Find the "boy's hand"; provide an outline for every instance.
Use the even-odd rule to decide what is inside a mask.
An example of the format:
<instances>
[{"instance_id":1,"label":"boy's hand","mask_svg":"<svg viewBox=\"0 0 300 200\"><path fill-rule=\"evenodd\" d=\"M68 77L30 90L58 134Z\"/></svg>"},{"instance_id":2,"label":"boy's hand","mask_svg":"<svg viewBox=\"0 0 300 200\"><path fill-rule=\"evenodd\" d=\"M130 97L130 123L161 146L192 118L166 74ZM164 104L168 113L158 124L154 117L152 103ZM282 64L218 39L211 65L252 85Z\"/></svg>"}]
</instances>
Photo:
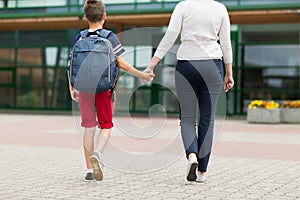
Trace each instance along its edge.
<instances>
[{"instance_id":1,"label":"boy's hand","mask_svg":"<svg viewBox=\"0 0 300 200\"><path fill-rule=\"evenodd\" d=\"M78 91L76 89L72 88L70 88L70 95L73 101L74 100L76 102L80 101L79 100Z\"/></svg>"}]
</instances>

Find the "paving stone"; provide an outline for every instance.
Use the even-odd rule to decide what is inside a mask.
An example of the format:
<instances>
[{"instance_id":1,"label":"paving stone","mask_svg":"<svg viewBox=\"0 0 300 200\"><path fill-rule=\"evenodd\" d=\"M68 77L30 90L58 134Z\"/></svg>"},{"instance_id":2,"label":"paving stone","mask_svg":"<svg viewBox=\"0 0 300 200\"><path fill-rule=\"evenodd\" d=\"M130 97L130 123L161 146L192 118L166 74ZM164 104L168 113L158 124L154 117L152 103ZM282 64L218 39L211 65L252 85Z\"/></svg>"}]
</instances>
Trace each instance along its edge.
<instances>
[{"instance_id":1,"label":"paving stone","mask_svg":"<svg viewBox=\"0 0 300 200\"><path fill-rule=\"evenodd\" d=\"M84 165L83 152L80 146L37 145L25 144L5 144L0 141L0 199L11 199L15 200L24 199L36 200L51 199L77 199L108 199L119 200L125 199L160 200L175 200L180 199L197 200L201 199L222 200L228 199L233 200L237 199L282 200L299 199L300 181L300 160L277 159L241 156L237 157L213 154L210 163L206 182L201 184L185 181L186 159L183 154L175 161L161 169L150 172L133 173L115 169L109 166L104 168L104 180L100 182L84 182ZM251 136L251 131L242 127L246 124L231 120L230 124L238 129L233 131L227 130L224 136L227 142L231 140L237 142L237 138L231 137L238 135L240 140L253 142L257 134ZM273 139L265 144L276 149L284 137L276 134ZM25 122L32 120L36 122L40 118L25 118L21 120L16 115L16 120L12 117L6 119L6 123L13 122ZM271 138L273 133L264 133L266 126L262 126L261 133L270 135L262 135L258 138ZM167 154L163 154L156 158L156 162L161 163ZM51 120L51 116L40 116L44 121ZM287 140L293 145L299 145L296 141ZM116 152L108 150L108 154L113 156ZM0 125L4 125L1 120L6 118L0 115ZM249 125L257 130L260 126L254 125ZM47 127L40 126L41 130L47 130ZM299 134L295 133L293 138L298 138ZM150 163L140 163L140 167ZM69 134L64 132L61 136ZM24 137L29 133L24 132ZM56 132L51 134L61 135ZM286 124L284 128L290 128ZM273 127L267 126L268 130ZM293 129L298 127L292 125ZM128 167L131 163L127 161Z\"/></svg>"}]
</instances>

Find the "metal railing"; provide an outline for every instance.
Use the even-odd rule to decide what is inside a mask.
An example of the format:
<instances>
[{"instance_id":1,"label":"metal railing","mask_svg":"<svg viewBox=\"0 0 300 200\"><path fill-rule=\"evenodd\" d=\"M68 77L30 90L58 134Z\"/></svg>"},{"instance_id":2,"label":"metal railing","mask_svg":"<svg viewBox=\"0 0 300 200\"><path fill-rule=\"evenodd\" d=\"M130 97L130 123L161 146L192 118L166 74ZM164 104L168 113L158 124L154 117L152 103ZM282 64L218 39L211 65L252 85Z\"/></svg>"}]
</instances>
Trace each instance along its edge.
<instances>
[{"instance_id":1,"label":"metal railing","mask_svg":"<svg viewBox=\"0 0 300 200\"><path fill-rule=\"evenodd\" d=\"M84 2L84 0L45 0L41 1L33 0L0 0L0 8L17 8L40 7L51 7L64 6L73 5L82 6ZM220 2L228 6L243 6L256 5L254 6L263 5L271 5L290 4L299 3L299 0L262 0L264 1L258 0L217 0ZM151 3L157 3L161 4L168 3L180 2L180 0L105 0L105 4L109 5L114 4L130 4Z\"/></svg>"},{"instance_id":2,"label":"metal railing","mask_svg":"<svg viewBox=\"0 0 300 200\"><path fill-rule=\"evenodd\" d=\"M84 0L46 0L42 1L32 0L0 0L0 19L7 18L41 17L77 16L83 16L83 6ZM106 8L109 15L126 14L153 13L160 13L171 12L179 1L180 0L105 0ZM218 0L222 3L227 6L228 10L250 10L273 9L300 9L300 1L298 0L259 0Z\"/></svg>"}]
</instances>

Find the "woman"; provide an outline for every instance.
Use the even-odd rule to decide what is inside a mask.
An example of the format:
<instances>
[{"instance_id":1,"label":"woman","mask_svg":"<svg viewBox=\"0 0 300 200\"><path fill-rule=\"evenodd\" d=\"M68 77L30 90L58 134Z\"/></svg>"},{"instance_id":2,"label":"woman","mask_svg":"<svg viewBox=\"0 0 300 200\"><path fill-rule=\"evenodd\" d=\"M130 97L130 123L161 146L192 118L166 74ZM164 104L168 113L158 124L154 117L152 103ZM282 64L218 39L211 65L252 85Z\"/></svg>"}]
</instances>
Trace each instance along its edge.
<instances>
[{"instance_id":1,"label":"woman","mask_svg":"<svg viewBox=\"0 0 300 200\"><path fill-rule=\"evenodd\" d=\"M179 102L180 112L180 123L183 142L186 152L186 156L188 160L187 173L187 180L190 181L204 182L212 146L214 118L217 102L223 85L226 92L233 87L234 83L232 75L232 53L230 37L230 21L226 7L222 4L212 0L186 0L178 3L173 11L168 28L145 72L152 73L154 68L158 63L166 54L174 43L180 32L181 35L181 43L177 53L177 61L175 79L177 97ZM223 68L222 57L225 64L226 74L223 82ZM195 132L198 131L198 138ZM197 112L197 105L199 109Z\"/></svg>"}]
</instances>

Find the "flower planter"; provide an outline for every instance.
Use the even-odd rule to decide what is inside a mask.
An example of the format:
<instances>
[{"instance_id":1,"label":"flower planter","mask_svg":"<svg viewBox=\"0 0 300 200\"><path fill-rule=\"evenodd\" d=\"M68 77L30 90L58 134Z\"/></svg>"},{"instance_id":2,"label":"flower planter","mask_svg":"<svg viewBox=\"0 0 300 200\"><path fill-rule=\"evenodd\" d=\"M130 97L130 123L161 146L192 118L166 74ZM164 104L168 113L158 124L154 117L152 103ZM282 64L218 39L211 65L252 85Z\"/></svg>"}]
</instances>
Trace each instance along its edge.
<instances>
[{"instance_id":1,"label":"flower planter","mask_svg":"<svg viewBox=\"0 0 300 200\"><path fill-rule=\"evenodd\" d=\"M300 123L300 109L298 108L292 109L294 108L290 108L288 109L281 109L281 122L286 123Z\"/></svg>"},{"instance_id":2,"label":"flower planter","mask_svg":"<svg viewBox=\"0 0 300 200\"><path fill-rule=\"evenodd\" d=\"M258 108L254 109L252 108L248 108L247 113L247 121L250 123L280 123L281 119L281 114L280 109L272 109Z\"/></svg>"}]
</instances>

